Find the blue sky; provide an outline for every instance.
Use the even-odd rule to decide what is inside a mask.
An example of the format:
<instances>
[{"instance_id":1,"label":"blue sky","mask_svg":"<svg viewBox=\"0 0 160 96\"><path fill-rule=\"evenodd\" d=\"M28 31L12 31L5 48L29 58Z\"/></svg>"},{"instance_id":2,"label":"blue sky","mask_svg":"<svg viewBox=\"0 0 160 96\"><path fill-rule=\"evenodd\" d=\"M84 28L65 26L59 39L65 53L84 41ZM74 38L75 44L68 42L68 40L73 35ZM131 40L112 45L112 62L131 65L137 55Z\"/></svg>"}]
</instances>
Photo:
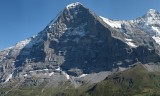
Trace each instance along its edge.
<instances>
[{"instance_id":1,"label":"blue sky","mask_svg":"<svg viewBox=\"0 0 160 96\"><path fill-rule=\"evenodd\" d=\"M4 48L9 47L13 45L17 42L24 39L32 36L35 35L43 29L58 13L59 12L63 10L65 6L71 3L76 2L80 2L94 12L99 15L112 19L117 19L124 20L134 19L137 17L141 16L146 13L149 9L155 9L160 12L160 0L0 0L0 51Z\"/></svg>"}]
</instances>

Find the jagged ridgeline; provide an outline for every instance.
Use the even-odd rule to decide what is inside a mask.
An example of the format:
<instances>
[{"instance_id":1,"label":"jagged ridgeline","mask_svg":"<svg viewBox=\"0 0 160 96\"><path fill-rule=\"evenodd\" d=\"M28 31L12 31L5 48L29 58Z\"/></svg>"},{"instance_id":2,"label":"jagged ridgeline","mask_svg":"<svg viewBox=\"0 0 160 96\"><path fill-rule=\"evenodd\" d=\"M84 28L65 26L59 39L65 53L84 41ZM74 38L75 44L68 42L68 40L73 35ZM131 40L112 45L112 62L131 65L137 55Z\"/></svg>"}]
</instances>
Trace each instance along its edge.
<instances>
[{"instance_id":1,"label":"jagged ridgeline","mask_svg":"<svg viewBox=\"0 0 160 96\"><path fill-rule=\"evenodd\" d=\"M159 72L160 52L160 13L154 9L150 9L145 15L134 20L113 20L99 16L81 4L82 3L76 2L78 3L73 3L67 6L47 25L45 29L40 32L36 35L25 40L19 42L13 46L9 48L7 48L0 52L0 82L1 86L0 91L2 95L12 96L33 96L36 94L43 96L47 96L55 94L59 96L75 96L75 92L77 95L96 96L101 93L105 93L100 96L105 96L106 92L111 96L119 93L115 93L115 90L124 96L123 92L124 93L128 90L132 89L136 90L136 88L132 86L126 84L140 84L137 82L142 82L143 78L141 79L134 77L128 77L129 72L135 68L132 69L133 66L138 65L135 63L139 62L140 66L136 67L136 71L143 75L146 74L144 78L148 80L146 83L150 82L153 76L156 84L155 84L147 85L143 84L142 91L147 92L151 92L157 94L158 94L158 88L159 75L155 72ZM134 91L130 93L125 93L129 95L135 92L138 94L143 94L143 92L135 91ZM145 73L141 72L141 69L145 70ZM153 72L155 75L149 75ZM101 88L104 92L100 92ZM125 89L120 89L125 86ZM126 75L124 77L121 73ZM117 72L117 75L113 74Z\"/></svg>"}]
</instances>

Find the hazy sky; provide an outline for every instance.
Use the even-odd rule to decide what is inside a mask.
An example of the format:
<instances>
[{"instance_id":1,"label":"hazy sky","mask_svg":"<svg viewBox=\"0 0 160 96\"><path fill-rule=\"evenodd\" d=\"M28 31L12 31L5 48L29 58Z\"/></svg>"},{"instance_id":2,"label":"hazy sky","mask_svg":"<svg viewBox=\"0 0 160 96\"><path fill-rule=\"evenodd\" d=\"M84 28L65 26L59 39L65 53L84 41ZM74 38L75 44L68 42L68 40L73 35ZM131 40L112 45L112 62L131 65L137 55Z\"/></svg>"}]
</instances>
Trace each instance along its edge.
<instances>
[{"instance_id":1,"label":"hazy sky","mask_svg":"<svg viewBox=\"0 0 160 96\"><path fill-rule=\"evenodd\" d=\"M0 50L4 48L9 47L13 45L17 42L24 39L32 36L35 35L43 29L58 13L59 12L63 10L65 6L71 3L76 2L80 2L94 12L99 15L112 19L126 19L124 20L134 19L137 17L141 16L146 13L149 9L155 9L160 12L160 0L0 0Z\"/></svg>"}]
</instances>

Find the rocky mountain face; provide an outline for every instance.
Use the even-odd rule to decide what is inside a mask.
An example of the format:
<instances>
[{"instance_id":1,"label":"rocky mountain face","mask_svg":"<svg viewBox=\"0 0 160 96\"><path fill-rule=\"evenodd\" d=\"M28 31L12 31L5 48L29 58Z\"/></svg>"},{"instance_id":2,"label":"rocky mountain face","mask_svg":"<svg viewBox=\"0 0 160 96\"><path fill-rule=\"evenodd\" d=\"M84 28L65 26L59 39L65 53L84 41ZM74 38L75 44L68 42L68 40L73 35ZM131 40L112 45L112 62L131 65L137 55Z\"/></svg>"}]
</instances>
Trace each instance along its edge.
<instances>
[{"instance_id":1,"label":"rocky mountain face","mask_svg":"<svg viewBox=\"0 0 160 96\"><path fill-rule=\"evenodd\" d=\"M13 82L19 80L25 82L30 82L32 78L41 78L37 80L43 80L48 79L51 81L70 81L75 84L75 80L79 80L84 81L89 78L94 79L93 82L98 82L102 80L109 74L116 71L122 71L127 68L130 68L134 63L139 62L143 64L153 63L156 65L158 65L160 61L160 55L159 51L160 37L159 38L160 30L160 13L152 9L145 15L134 20L124 21L117 21L108 19L97 15L79 3L74 3L65 7L63 11L59 13L57 17L48 24L45 29L35 36L19 42L15 45L0 52L0 80L1 84L5 84L9 82ZM96 74L100 74L101 78L97 78ZM34 81L39 82L41 81Z\"/></svg>"}]
</instances>

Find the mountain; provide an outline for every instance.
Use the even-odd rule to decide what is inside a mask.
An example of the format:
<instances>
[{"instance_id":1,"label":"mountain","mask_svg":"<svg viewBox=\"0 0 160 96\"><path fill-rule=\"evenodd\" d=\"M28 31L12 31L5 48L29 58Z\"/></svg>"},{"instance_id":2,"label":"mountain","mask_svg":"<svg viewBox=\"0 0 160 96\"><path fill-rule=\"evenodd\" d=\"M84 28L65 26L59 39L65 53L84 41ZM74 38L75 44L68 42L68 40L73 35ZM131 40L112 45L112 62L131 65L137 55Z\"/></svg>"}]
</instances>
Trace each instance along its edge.
<instances>
[{"instance_id":1,"label":"mountain","mask_svg":"<svg viewBox=\"0 0 160 96\"><path fill-rule=\"evenodd\" d=\"M100 82L110 75L116 72L120 72L132 68L137 62L141 62L147 71L152 72L159 71L160 52L159 39L160 41L159 33L160 13L153 9L149 10L145 15L134 20L130 20L126 21L122 20L111 20L97 15L93 12L81 4L82 3L76 2L78 3L73 3L65 7L63 11L58 14L56 18L51 21L46 27L45 29L40 32L35 36L19 42L15 45L0 52L0 82L2 89L1 93L6 95L13 91L17 88L26 88L34 86L38 86L42 87L41 92L46 89L52 87L62 87L62 88L70 86L75 87L79 87L84 84L92 84ZM2 88L7 88L10 89L4 92Z\"/></svg>"},{"instance_id":2,"label":"mountain","mask_svg":"<svg viewBox=\"0 0 160 96\"><path fill-rule=\"evenodd\" d=\"M138 17L138 18L134 20L130 20L126 21L122 20L117 21L108 19L103 17L101 17L103 20L113 28L115 28L119 30L119 32L125 33L125 34L127 38L131 38L136 40L137 38L135 37L142 37L142 35L144 35L143 37L148 37L148 34L150 38L151 36L153 40L154 39L159 46L160 43L158 42L159 40L159 34L160 34L159 32L160 28L159 23L160 25L160 13L157 11L153 9L150 9L146 14L141 17ZM137 33L133 32L131 31L138 31ZM137 43L142 43L140 42L139 42ZM130 35L132 36L127 36Z\"/></svg>"}]
</instances>

